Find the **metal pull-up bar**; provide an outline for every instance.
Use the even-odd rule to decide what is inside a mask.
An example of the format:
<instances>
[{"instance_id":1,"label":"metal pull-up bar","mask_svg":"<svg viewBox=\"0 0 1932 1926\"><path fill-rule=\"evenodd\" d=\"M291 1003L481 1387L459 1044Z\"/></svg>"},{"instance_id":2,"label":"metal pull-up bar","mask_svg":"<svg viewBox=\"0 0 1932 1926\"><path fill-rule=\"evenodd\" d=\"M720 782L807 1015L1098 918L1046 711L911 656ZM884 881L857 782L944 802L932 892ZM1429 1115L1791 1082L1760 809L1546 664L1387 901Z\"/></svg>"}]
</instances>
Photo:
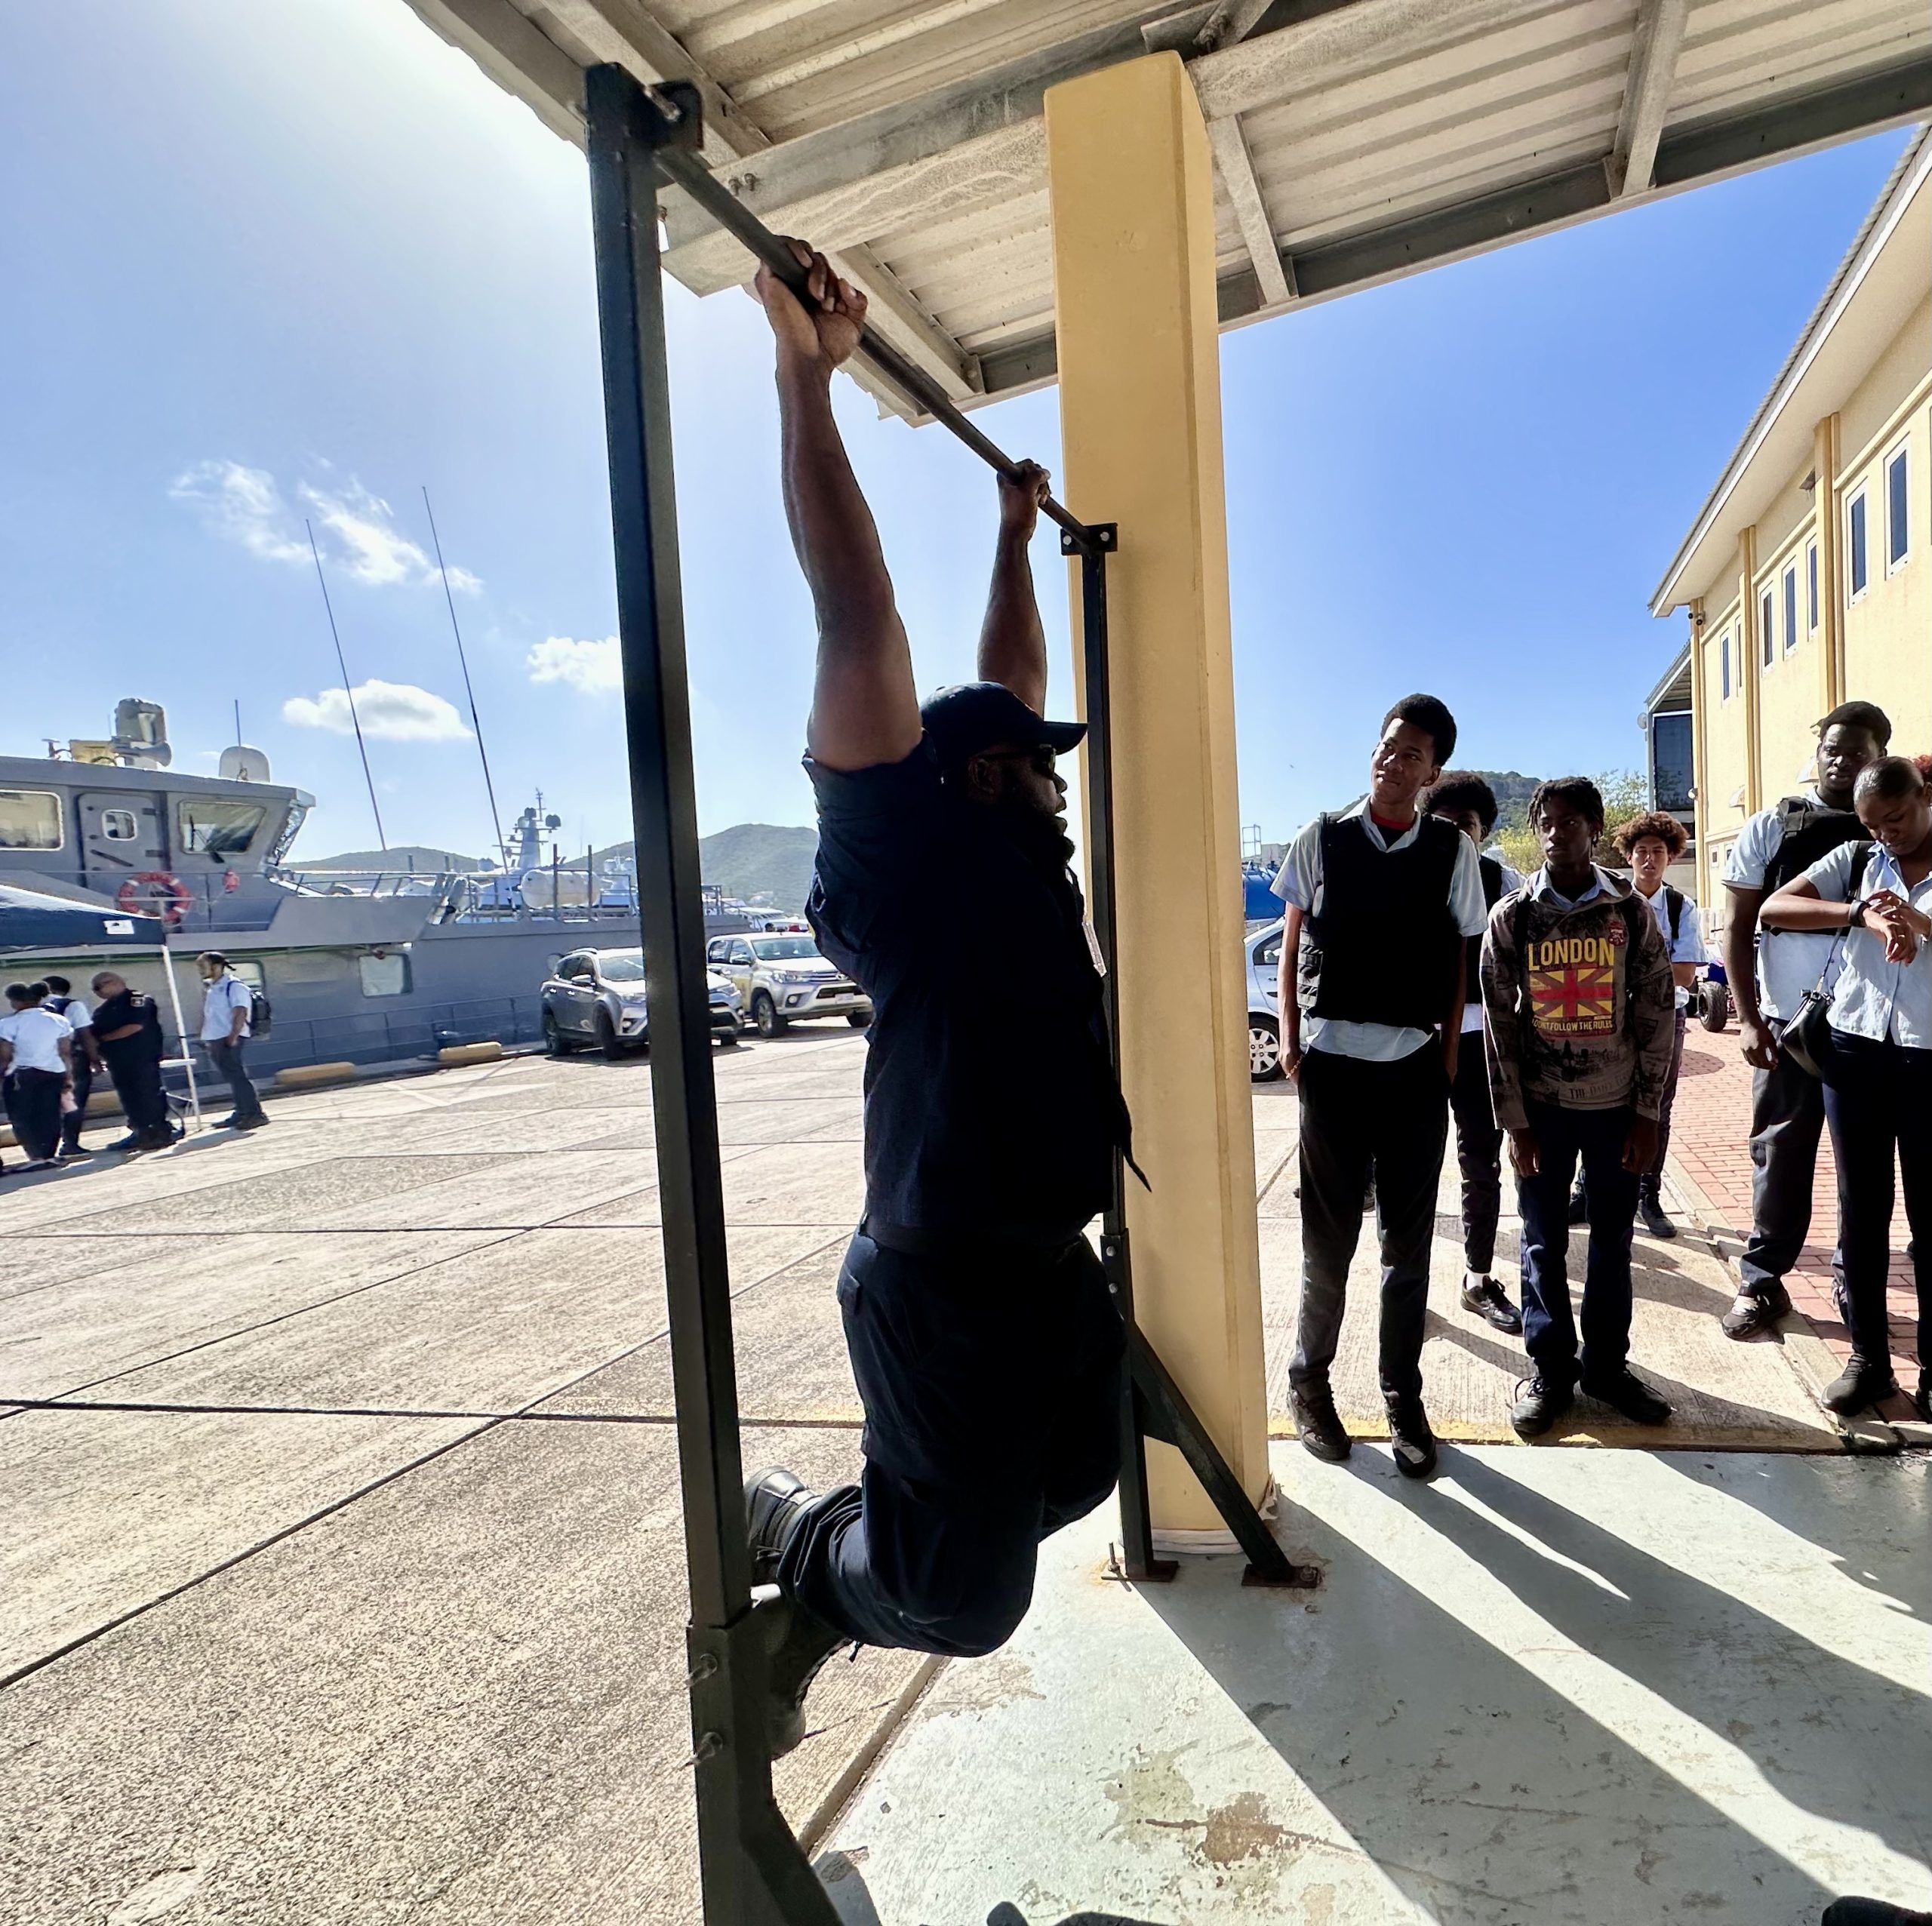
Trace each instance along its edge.
<instances>
[{"instance_id":1,"label":"metal pull-up bar","mask_svg":"<svg viewBox=\"0 0 1932 1926\"><path fill-rule=\"evenodd\" d=\"M806 271L784 240L765 227L703 164L694 146L661 148L658 158L660 172L701 207L803 300L806 300ZM884 380L1010 481L1022 479L1019 466L971 422L937 383L869 327L863 328L856 352ZM700 112L696 88L667 82L645 90L649 103L671 126L679 128ZM1091 546L1089 530L1051 496L1041 505L1041 511L1060 528L1075 552L1085 554Z\"/></svg>"},{"instance_id":2,"label":"metal pull-up bar","mask_svg":"<svg viewBox=\"0 0 1932 1926\"><path fill-rule=\"evenodd\" d=\"M682 186L798 291L806 273L788 247L746 211L696 158L702 110L695 87L669 82L647 89L621 67L603 65L585 77L593 232L611 490L619 631L643 948L652 1023L652 1094L691 1611L687 1641L701 1875L706 1926L837 1926L832 1906L774 1801L764 1719L765 1664L752 1604L712 1043L678 543L657 200L665 181ZM1128 1328L1131 1388L1123 1400L1120 1497L1126 1575L1148 1580L1172 1577L1176 1567L1153 1557L1143 1439L1151 1435L1178 1447L1247 1555L1249 1580L1278 1585L1312 1582L1287 1561L1210 1436L1134 1323L1121 1159L1118 1157L1101 1238L1103 1260ZM1065 552L1081 558L1091 915L1110 967L1116 955L1105 565L1116 543L1112 524L1084 525L1049 500ZM974 427L921 371L867 330L858 349L874 368L1004 475L1019 479L1018 466ZM1110 1049L1119 1070L1117 970L1103 984Z\"/></svg>"}]
</instances>

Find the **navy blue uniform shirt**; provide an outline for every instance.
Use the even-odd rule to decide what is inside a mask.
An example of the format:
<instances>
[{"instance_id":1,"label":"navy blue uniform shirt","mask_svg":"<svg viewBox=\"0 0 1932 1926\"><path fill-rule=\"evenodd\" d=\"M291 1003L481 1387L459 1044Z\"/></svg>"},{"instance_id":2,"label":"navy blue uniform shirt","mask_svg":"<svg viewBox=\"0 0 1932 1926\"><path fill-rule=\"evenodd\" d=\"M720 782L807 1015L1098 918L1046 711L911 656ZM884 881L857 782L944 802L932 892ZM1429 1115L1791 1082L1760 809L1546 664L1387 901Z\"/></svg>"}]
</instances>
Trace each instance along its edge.
<instances>
[{"instance_id":1,"label":"navy blue uniform shirt","mask_svg":"<svg viewBox=\"0 0 1932 1926\"><path fill-rule=\"evenodd\" d=\"M1108 1058L1098 974L1088 948L1081 896L1069 874L1017 839L990 810L959 801L945 790L925 743L902 762L844 773L805 763L817 794L820 835L808 915L823 952L864 988L875 1007L864 1082L867 1217L888 1225L990 1242L1057 1242L1075 1236L1107 1203L1115 1142L1125 1147L1126 1117Z\"/></svg>"}]
</instances>

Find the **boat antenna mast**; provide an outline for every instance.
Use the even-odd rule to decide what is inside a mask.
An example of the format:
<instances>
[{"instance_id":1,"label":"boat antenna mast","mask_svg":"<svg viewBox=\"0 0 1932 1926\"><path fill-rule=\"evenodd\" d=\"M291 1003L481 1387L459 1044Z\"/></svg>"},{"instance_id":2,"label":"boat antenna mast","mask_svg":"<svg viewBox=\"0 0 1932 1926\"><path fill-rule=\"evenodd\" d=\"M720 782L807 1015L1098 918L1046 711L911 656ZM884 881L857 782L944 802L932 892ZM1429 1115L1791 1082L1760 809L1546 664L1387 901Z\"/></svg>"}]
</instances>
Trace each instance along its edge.
<instances>
[{"instance_id":1,"label":"boat antenna mast","mask_svg":"<svg viewBox=\"0 0 1932 1926\"><path fill-rule=\"evenodd\" d=\"M380 848L386 853L388 848L363 736L355 706L353 694L311 523L305 519L304 527L309 539L343 681L343 690L361 762Z\"/></svg>"},{"instance_id":2,"label":"boat antenna mast","mask_svg":"<svg viewBox=\"0 0 1932 1926\"><path fill-rule=\"evenodd\" d=\"M500 817L495 800L491 774L447 569L427 488L424 484L422 492L455 641L486 789L493 833L498 846L503 872L507 875L509 866Z\"/></svg>"}]
</instances>

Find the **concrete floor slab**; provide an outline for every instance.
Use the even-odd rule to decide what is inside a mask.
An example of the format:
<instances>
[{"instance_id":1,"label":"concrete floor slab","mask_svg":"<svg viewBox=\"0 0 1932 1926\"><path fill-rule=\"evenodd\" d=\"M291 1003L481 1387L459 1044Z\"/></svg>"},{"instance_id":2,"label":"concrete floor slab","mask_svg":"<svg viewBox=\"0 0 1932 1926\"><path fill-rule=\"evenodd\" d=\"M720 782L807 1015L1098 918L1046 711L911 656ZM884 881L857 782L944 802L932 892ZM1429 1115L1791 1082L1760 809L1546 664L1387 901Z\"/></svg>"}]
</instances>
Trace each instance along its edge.
<instances>
[{"instance_id":1,"label":"concrete floor slab","mask_svg":"<svg viewBox=\"0 0 1932 1926\"><path fill-rule=\"evenodd\" d=\"M847 1920L884 1926L984 1918L1002 1900L1038 1922L1087 1908L1180 1926L1248 1921L1615 1926L1690 1918L1718 1926L1813 1926L1830 1897L1851 1891L1932 1904L1932 1570L1922 1554L1932 1519L1924 1466L1829 1459L1455 1451L1432 1486L1407 1484L1380 1450L1333 1468L1278 1450L1275 1464L1292 1506L1284 1535L1324 1568L1315 1595L1242 1589L1235 1560L1191 1561L1174 1585L1134 1589L1098 1577L1113 1522L1103 1513L1049 1543L1031 1615L1005 1653L942 1675L839 1826L821 1868Z\"/></svg>"},{"instance_id":2,"label":"concrete floor slab","mask_svg":"<svg viewBox=\"0 0 1932 1926\"><path fill-rule=\"evenodd\" d=\"M101 1921L171 1871L192 1900L178 1915L200 1926L363 1926L392 1918L429 1926L682 1926L697 1918L681 1630L685 1611L672 1437L656 1426L508 1422L24 1680L1 1698L0 1916L40 1926ZM876 1654L829 1666L812 1709L819 1732L780 1768L780 1796L795 1823L815 1807L915 1668L907 1654ZM851 1475L856 1442L845 1434L801 1432L782 1446L752 1432L746 1453L790 1456L822 1481Z\"/></svg>"},{"instance_id":3,"label":"concrete floor slab","mask_svg":"<svg viewBox=\"0 0 1932 1926\"><path fill-rule=\"evenodd\" d=\"M60 1410L25 1411L0 1426L0 1679L112 1623L475 1428L472 1422L207 1413L131 1413ZM49 1915L0 1906L0 1915L23 1921ZM18 1831L24 1816L17 1811L2 1831Z\"/></svg>"},{"instance_id":4,"label":"concrete floor slab","mask_svg":"<svg viewBox=\"0 0 1932 1926\"><path fill-rule=\"evenodd\" d=\"M736 1224L804 1225L841 1221L855 1224L863 1208L864 1183L862 1153L857 1142L805 1142L736 1146L721 1152L727 1223ZM556 1219L559 1225L654 1224L662 1221L657 1193L652 1187Z\"/></svg>"},{"instance_id":5,"label":"concrete floor slab","mask_svg":"<svg viewBox=\"0 0 1932 1926\"><path fill-rule=\"evenodd\" d=\"M500 1231L444 1230L421 1232L248 1234L100 1240L115 1247L115 1263L39 1291L0 1300L0 1388L15 1398L52 1398L330 1300L337 1300L513 1234ZM47 1238L34 1241L57 1254L80 1240Z\"/></svg>"},{"instance_id":6,"label":"concrete floor slab","mask_svg":"<svg viewBox=\"0 0 1932 1926\"><path fill-rule=\"evenodd\" d=\"M835 1294L837 1275L851 1232L834 1229L811 1233L825 1240L813 1254L737 1293L731 1307L741 1422L750 1424L832 1424L856 1428L863 1417L844 1344ZM546 1403L545 1410L668 1418L674 1414L668 1333ZM740 1232L739 1236L782 1233Z\"/></svg>"}]
</instances>

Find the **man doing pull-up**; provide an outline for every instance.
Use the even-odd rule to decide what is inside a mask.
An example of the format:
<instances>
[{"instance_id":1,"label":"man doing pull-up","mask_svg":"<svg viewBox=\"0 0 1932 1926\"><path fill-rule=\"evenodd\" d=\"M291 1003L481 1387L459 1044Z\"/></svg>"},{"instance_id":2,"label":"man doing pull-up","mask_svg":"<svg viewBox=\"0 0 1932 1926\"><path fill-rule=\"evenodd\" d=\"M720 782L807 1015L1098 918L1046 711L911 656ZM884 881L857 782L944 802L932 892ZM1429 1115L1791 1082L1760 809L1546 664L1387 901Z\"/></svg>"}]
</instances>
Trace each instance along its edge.
<instances>
[{"instance_id":1,"label":"man doing pull-up","mask_svg":"<svg viewBox=\"0 0 1932 1926\"><path fill-rule=\"evenodd\" d=\"M1100 1504L1117 1481L1124 1326L1083 1229L1103 1208L1128 1123L1107 1051L1100 979L1073 877L1056 756L1081 741L1084 725L1043 720L1048 664L1027 552L1049 477L1033 464L1000 485L1000 529L975 681L918 700L909 648L876 533L834 422L830 377L857 347L866 302L817 255L793 243L809 274L807 300L764 271L756 285L777 339L784 497L795 549L814 601L819 639L806 767L815 789L820 833L808 915L825 952L866 989L875 1005L864 1084L865 1215L843 1260L837 1293L865 1420L862 1483L816 1494L778 1469L754 1475L746 1491L755 1580L770 1672L769 1736L774 1755L798 1742L809 1681L831 1650L853 1641L961 1657L988 1654L1009 1637L1030 1603L1038 1541Z\"/></svg>"}]
</instances>

